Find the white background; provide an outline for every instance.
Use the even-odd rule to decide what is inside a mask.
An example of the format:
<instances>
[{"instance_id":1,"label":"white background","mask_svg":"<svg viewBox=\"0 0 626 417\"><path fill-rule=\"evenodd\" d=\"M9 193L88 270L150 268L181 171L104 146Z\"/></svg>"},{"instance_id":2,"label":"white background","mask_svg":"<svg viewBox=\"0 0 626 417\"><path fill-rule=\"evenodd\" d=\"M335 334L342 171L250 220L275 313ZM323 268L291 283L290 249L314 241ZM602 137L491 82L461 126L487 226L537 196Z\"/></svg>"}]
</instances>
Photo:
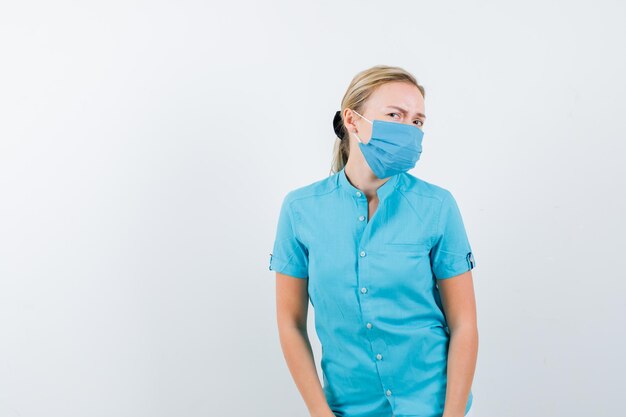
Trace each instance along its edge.
<instances>
[{"instance_id":1,"label":"white background","mask_svg":"<svg viewBox=\"0 0 626 417\"><path fill-rule=\"evenodd\" d=\"M474 278L479 318L479 357L473 387L475 416L613 416L622 414L626 344L624 320L626 204L625 133L626 7L622 1L515 2L249 1L210 2L182 1L1 2L0 20L0 416L304 416L308 414L281 355L275 320L274 273L267 269L281 200L288 191L328 176L334 137L330 122L351 79L357 72L376 64L398 65L413 73L426 89L424 152L411 174L451 190L459 204L476 259ZM316 359L320 359L319 343L311 326Z\"/></svg>"}]
</instances>

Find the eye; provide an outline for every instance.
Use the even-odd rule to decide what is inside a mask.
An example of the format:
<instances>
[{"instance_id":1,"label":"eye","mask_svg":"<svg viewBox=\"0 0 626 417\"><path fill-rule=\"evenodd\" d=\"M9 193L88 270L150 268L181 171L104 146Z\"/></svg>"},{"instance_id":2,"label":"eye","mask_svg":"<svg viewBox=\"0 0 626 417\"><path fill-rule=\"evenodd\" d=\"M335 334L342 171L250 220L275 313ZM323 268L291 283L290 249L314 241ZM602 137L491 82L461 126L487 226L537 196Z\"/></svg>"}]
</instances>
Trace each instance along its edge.
<instances>
[{"instance_id":1,"label":"eye","mask_svg":"<svg viewBox=\"0 0 626 417\"><path fill-rule=\"evenodd\" d=\"M386 115L392 116L390 115L398 115L398 113L393 112Z\"/></svg>"},{"instance_id":2,"label":"eye","mask_svg":"<svg viewBox=\"0 0 626 417\"><path fill-rule=\"evenodd\" d=\"M424 125L424 122L418 119L418 120L415 121L419 122L418 126L420 126L420 127Z\"/></svg>"}]
</instances>

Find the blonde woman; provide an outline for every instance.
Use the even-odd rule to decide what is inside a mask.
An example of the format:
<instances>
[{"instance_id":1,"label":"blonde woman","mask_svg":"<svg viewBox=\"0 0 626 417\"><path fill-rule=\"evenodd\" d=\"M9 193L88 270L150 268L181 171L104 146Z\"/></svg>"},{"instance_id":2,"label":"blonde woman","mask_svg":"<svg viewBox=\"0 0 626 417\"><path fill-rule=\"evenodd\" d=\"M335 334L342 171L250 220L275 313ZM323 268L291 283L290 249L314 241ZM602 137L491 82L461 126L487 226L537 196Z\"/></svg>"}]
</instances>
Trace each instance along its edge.
<instances>
[{"instance_id":1,"label":"blonde woman","mask_svg":"<svg viewBox=\"0 0 626 417\"><path fill-rule=\"evenodd\" d=\"M471 388L477 356L478 336L472 274L475 262L456 200L448 190L409 174L421 156L425 117L424 89L411 74L401 68L381 65L359 72L349 85L333 123L338 138L331 176L288 192L282 203L269 268L276 273L277 319L281 345L290 372L312 417L461 417L468 414L473 400ZM322 346L322 384L318 376L307 332L307 315L309 299L315 311L315 328Z\"/></svg>"}]
</instances>

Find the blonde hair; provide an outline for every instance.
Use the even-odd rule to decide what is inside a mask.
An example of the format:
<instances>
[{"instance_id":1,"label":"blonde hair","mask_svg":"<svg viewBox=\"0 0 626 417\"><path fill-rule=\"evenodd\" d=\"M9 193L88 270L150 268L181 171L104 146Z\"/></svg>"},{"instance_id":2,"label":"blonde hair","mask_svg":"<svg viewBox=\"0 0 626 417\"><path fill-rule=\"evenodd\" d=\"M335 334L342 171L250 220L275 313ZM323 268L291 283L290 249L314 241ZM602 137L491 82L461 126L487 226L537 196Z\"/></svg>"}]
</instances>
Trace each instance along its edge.
<instances>
[{"instance_id":1,"label":"blonde hair","mask_svg":"<svg viewBox=\"0 0 626 417\"><path fill-rule=\"evenodd\" d=\"M423 86L419 84L414 76L407 71L397 66L377 65L360 72L353 78L345 93L341 103L341 125L340 129L344 139L337 137L333 151L333 159L331 165L331 173L337 173L346 165L350 151L347 130L343 122L343 111L348 108L361 112L362 108L367 100L376 89L378 87L386 83L397 81L401 81L408 82L416 86L420 91L423 97L425 97L425 90Z\"/></svg>"}]
</instances>

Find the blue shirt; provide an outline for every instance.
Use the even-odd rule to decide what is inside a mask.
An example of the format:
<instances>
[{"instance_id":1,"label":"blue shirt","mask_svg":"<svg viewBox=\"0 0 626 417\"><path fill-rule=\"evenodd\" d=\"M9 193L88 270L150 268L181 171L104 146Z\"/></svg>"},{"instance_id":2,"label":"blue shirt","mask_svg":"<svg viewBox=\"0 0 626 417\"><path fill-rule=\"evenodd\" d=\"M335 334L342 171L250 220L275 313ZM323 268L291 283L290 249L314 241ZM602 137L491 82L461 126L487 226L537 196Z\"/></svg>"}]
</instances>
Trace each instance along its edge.
<instances>
[{"instance_id":1,"label":"blue shirt","mask_svg":"<svg viewBox=\"0 0 626 417\"><path fill-rule=\"evenodd\" d=\"M441 417L445 402L449 332L436 280L450 278L472 269L475 263L457 203L449 191L407 173L395 174L376 190L380 203L370 220L366 195L350 183L343 170L328 177L288 192L282 202L273 249L270 254L269 269L302 279L307 279L309 298L315 313L315 328L322 347L323 388L328 404L337 417ZM470 390L465 412L469 411L473 397Z\"/></svg>"}]
</instances>

